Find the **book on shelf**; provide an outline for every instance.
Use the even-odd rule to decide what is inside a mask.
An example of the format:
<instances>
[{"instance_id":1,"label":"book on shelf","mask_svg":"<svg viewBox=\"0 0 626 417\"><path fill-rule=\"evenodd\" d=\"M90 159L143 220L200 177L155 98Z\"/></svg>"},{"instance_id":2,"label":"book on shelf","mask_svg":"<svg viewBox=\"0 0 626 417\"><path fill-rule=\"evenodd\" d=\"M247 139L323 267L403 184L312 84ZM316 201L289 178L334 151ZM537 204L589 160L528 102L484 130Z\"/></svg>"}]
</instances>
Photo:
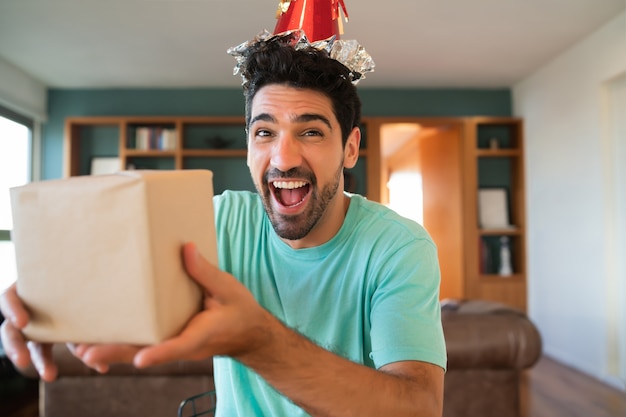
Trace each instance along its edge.
<instances>
[{"instance_id":1,"label":"book on shelf","mask_svg":"<svg viewBox=\"0 0 626 417\"><path fill-rule=\"evenodd\" d=\"M135 131L135 144L134 148L140 150L162 150L167 151L176 149L177 134L175 129L171 129L160 127L137 127Z\"/></svg>"}]
</instances>

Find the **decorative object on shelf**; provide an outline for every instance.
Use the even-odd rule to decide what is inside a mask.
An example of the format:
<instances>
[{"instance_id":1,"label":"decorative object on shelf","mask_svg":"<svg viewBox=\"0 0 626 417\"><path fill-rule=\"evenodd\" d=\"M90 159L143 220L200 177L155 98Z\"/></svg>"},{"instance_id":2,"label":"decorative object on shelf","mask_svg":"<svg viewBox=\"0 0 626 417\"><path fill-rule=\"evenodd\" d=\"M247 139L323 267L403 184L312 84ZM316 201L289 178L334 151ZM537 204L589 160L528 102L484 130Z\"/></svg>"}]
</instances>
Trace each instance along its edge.
<instances>
[{"instance_id":1,"label":"decorative object on shelf","mask_svg":"<svg viewBox=\"0 0 626 417\"><path fill-rule=\"evenodd\" d=\"M498 150L499 148L499 140L496 138L491 138L489 141L489 148L492 150Z\"/></svg>"},{"instance_id":2,"label":"decorative object on shelf","mask_svg":"<svg viewBox=\"0 0 626 417\"><path fill-rule=\"evenodd\" d=\"M159 127L137 127L135 131L135 141L134 148L140 150L176 150L176 141L177 137L176 130L174 129Z\"/></svg>"},{"instance_id":3,"label":"decorative object on shelf","mask_svg":"<svg viewBox=\"0 0 626 417\"><path fill-rule=\"evenodd\" d=\"M217 135L218 136L210 137L205 139L205 144L206 142L207 146L213 149L222 149L227 148L231 145L233 141L229 139L226 139L221 136Z\"/></svg>"},{"instance_id":4,"label":"decorative object on shelf","mask_svg":"<svg viewBox=\"0 0 626 417\"><path fill-rule=\"evenodd\" d=\"M119 157L92 157L90 165L90 175L97 175L112 174L120 171L121 163Z\"/></svg>"},{"instance_id":5,"label":"decorative object on shelf","mask_svg":"<svg viewBox=\"0 0 626 417\"><path fill-rule=\"evenodd\" d=\"M505 188L484 188L478 190L479 226L484 229L491 229L512 228L509 222L508 210L507 191Z\"/></svg>"},{"instance_id":6,"label":"decorative object on shelf","mask_svg":"<svg viewBox=\"0 0 626 417\"><path fill-rule=\"evenodd\" d=\"M479 238L480 265L479 266L481 274L489 274L492 270L492 260L491 251L487 243L484 238Z\"/></svg>"},{"instance_id":7,"label":"decorative object on shelf","mask_svg":"<svg viewBox=\"0 0 626 417\"><path fill-rule=\"evenodd\" d=\"M500 239L500 263L499 267L498 274L502 276L509 276L513 274L511 262L511 253L509 243L509 238L506 236L502 236Z\"/></svg>"}]
</instances>

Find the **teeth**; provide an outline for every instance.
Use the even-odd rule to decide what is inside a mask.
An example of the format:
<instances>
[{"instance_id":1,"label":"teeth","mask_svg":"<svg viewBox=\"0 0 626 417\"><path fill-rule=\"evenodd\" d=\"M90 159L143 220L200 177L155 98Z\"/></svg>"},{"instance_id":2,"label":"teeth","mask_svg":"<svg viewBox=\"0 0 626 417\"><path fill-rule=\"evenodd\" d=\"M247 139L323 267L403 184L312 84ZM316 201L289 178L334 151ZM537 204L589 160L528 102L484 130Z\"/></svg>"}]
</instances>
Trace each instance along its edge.
<instances>
[{"instance_id":1,"label":"teeth","mask_svg":"<svg viewBox=\"0 0 626 417\"><path fill-rule=\"evenodd\" d=\"M272 183L275 188L286 189L294 189L302 187L304 187L307 183L303 181L275 181Z\"/></svg>"}]
</instances>

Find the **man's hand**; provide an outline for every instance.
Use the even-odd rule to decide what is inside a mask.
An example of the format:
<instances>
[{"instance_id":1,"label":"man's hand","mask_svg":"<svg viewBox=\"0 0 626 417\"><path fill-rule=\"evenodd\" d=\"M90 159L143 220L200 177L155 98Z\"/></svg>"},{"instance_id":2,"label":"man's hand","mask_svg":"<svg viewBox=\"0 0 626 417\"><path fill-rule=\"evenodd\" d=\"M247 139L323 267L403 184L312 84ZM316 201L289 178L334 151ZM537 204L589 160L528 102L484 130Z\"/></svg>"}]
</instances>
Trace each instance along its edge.
<instances>
[{"instance_id":1,"label":"man's hand","mask_svg":"<svg viewBox=\"0 0 626 417\"><path fill-rule=\"evenodd\" d=\"M0 295L0 310L5 319L0 328L0 336L2 340L2 344L9 358L18 369L26 369L32 364L44 381L53 381L57 375L57 368L52 359L52 344L42 344L29 341L25 338L21 331L28 323L29 319L29 314L17 295L16 285L14 284Z\"/></svg>"},{"instance_id":2,"label":"man's hand","mask_svg":"<svg viewBox=\"0 0 626 417\"><path fill-rule=\"evenodd\" d=\"M144 367L181 359L197 360L219 355L225 355L237 358L265 345L268 335L266 331L268 324L272 318L268 312L259 305L247 288L231 275L218 269L203 258L198 252L194 244L186 244L183 248L184 265L189 275L199 283L204 292L204 310L192 318L186 327L179 335L160 344L140 350L133 361L137 367Z\"/></svg>"},{"instance_id":3,"label":"man's hand","mask_svg":"<svg viewBox=\"0 0 626 417\"><path fill-rule=\"evenodd\" d=\"M204 293L203 310L193 317L180 334L159 344L143 348L127 345L80 345L72 346L73 353L89 366L101 372L107 372L109 364L119 362L133 363L140 368L180 360L199 360L218 355L227 355L236 358L265 345L267 323L272 319L269 313L258 304L251 293L234 277L206 261L197 251L195 244L189 243L183 246L183 255L184 265L189 275L199 283Z\"/></svg>"}]
</instances>

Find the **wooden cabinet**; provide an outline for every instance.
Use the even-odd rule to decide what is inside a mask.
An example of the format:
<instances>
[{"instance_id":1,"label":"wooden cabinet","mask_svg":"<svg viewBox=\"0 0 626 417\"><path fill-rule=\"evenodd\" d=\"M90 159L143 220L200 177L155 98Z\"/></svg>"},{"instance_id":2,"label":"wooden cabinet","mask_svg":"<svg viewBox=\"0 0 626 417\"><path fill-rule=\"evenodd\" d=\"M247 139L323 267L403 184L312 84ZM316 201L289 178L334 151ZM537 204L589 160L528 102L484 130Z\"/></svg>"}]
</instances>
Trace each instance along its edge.
<instances>
[{"instance_id":1,"label":"wooden cabinet","mask_svg":"<svg viewBox=\"0 0 626 417\"><path fill-rule=\"evenodd\" d=\"M93 158L117 158L119 169L211 169L214 173L214 188L216 195L227 189L246 190L255 191L246 162L247 149L244 117L239 116L225 117L186 116L125 116L123 117L73 117L65 120L65 176L90 175ZM364 123L364 136L362 141L359 161L356 167L346 174L350 179L350 184L355 192L367 195L368 189L367 179L368 171L367 127Z\"/></svg>"},{"instance_id":2,"label":"wooden cabinet","mask_svg":"<svg viewBox=\"0 0 626 417\"><path fill-rule=\"evenodd\" d=\"M481 298L499 301L526 311L527 301L526 266L526 226L524 172L523 127L522 120L514 118L500 118L478 117L466 120L465 181L465 198L467 202L464 223L466 254L465 268L466 272L466 293L468 298ZM490 212L492 216L499 217L503 214L507 222L500 228L501 220L496 220L495 226L484 218L484 212ZM510 271L501 271L502 267L510 253ZM485 190L492 197L481 200L479 194ZM508 253L502 253L503 246L508 246Z\"/></svg>"},{"instance_id":3,"label":"wooden cabinet","mask_svg":"<svg viewBox=\"0 0 626 417\"><path fill-rule=\"evenodd\" d=\"M525 248L526 242L523 158L523 125L521 120L507 117L470 117L463 118L376 118L370 126L370 139L376 135L381 147L380 174L380 196L383 203L391 203L386 185L394 172L415 172L419 174L423 216L423 223L437 244L442 275L441 298L493 300L526 310L526 269ZM499 227L487 227L480 224L479 195L482 190L494 191L505 199L502 206L507 222ZM500 274L500 250L503 243L509 247L512 271L504 275ZM403 193L415 193L417 187L405 187Z\"/></svg>"}]
</instances>

